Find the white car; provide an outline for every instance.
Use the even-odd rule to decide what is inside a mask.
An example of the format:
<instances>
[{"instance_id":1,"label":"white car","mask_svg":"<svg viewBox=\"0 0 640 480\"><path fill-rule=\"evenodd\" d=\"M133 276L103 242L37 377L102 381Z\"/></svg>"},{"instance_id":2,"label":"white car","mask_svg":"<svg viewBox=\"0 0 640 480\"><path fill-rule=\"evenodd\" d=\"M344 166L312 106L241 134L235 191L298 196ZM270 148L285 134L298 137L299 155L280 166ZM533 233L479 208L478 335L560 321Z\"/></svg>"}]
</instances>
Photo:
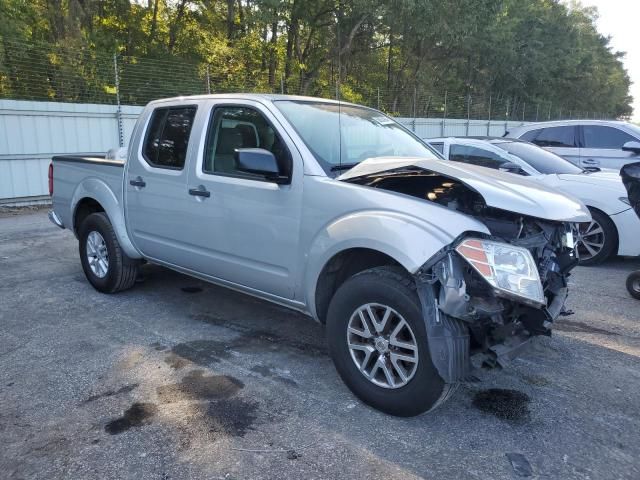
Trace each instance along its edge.
<instances>
[{"instance_id":1,"label":"white car","mask_svg":"<svg viewBox=\"0 0 640 480\"><path fill-rule=\"evenodd\" d=\"M591 223L581 225L577 234L578 250L582 264L598 264L613 255L634 256L640 255L640 222L630 206L626 191L618 173L611 171L589 172L550 152L530 143L510 138L470 138L451 137L447 138L424 139L448 160L478 165L528 176L546 185L579 198L590 209L593 219Z\"/></svg>"}]
</instances>

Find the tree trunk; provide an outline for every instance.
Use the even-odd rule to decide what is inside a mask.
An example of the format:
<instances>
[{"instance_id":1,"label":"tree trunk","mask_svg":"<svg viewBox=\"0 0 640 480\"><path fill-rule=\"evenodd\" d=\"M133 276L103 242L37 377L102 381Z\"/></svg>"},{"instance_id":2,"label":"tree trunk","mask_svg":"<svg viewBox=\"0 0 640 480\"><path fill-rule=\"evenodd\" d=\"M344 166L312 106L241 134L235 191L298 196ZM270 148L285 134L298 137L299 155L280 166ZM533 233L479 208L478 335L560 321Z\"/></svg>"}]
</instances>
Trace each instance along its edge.
<instances>
[{"instance_id":1,"label":"tree trunk","mask_svg":"<svg viewBox=\"0 0 640 480\"><path fill-rule=\"evenodd\" d=\"M226 20L227 28L227 39L232 41L235 36L235 0L227 0L227 16Z\"/></svg>"}]
</instances>

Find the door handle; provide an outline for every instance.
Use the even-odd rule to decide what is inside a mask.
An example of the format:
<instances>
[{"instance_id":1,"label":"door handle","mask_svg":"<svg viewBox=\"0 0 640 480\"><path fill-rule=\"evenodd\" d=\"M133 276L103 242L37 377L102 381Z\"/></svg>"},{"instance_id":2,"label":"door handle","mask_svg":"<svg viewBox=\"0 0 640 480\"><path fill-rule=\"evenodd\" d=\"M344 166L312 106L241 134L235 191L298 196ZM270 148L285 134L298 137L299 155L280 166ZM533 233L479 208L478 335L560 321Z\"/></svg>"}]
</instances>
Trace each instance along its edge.
<instances>
[{"instance_id":1,"label":"door handle","mask_svg":"<svg viewBox=\"0 0 640 480\"><path fill-rule=\"evenodd\" d=\"M142 179L143 178L139 176L134 179L135 180L130 180L130 185L139 188L143 188L146 186L146 182Z\"/></svg>"},{"instance_id":2,"label":"door handle","mask_svg":"<svg viewBox=\"0 0 640 480\"><path fill-rule=\"evenodd\" d=\"M592 159L585 159L584 158L583 163L590 165L599 165L599 161Z\"/></svg>"},{"instance_id":3,"label":"door handle","mask_svg":"<svg viewBox=\"0 0 640 480\"><path fill-rule=\"evenodd\" d=\"M201 185L197 187L189 189L188 192L190 195L203 197L208 198L212 195L211 194L204 186Z\"/></svg>"}]
</instances>

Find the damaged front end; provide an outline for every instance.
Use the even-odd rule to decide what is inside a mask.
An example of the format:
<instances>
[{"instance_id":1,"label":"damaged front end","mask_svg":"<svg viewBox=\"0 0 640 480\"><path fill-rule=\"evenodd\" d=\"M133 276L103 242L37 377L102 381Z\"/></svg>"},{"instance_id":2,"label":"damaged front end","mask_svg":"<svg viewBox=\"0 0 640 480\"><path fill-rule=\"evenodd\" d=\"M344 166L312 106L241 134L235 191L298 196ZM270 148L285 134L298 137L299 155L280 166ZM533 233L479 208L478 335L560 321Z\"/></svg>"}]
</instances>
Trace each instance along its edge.
<instances>
[{"instance_id":1,"label":"damaged front end","mask_svg":"<svg viewBox=\"0 0 640 480\"><path fill-rule=\"evenodd\" d=\"M426 325L431 358L442 378L448 383L462 381L469 376L472 356L486 366L502 366L519 353L537 335L550 335L553 322L563 313L568 291L568 274L578 262L574 252L573 234L576 224L563 220L549 220L488 205L480 193L458 179L435 172L413 167L399 169L367 175L350 180L372 187L390 190L420 198L473 217L483 223L491 233L468 232L440 251L416 272L415 277Z\"/></svg>"},{"instance_id":2,"label":"damaged front end","mask_svg":"<svg viewBox=\"0 0 640 480\"><path fill-rule=\"evenodd\" d=\"M550 335L553 322L563 311L568 292L567 278L571 269L578 263L574 254L572 225L519 216L505 212L495 211L481 218L493 235L472 234L459 239L434 257L417 272L416 280L424 311L434 363L445 380L452 382L465 379L470 367L470 356L475 355L486 366L502 366L518 354L535 335ZM433 308L427 308L425 302L432 302Z\"/></svg>"}]
</instances>

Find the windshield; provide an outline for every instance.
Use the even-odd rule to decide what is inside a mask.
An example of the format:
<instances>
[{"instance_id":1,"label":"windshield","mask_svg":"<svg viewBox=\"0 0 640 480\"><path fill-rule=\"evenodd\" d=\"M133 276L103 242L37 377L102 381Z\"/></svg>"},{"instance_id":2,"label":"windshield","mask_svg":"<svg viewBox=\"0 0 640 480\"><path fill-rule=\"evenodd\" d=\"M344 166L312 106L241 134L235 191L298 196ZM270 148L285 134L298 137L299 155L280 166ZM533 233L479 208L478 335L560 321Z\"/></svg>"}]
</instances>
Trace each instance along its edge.
<instances>
[{"instance_id":1,"label":"windshield","mask_svg":"<svg viewBox=\"0 0 640 480\"><path fill-rule=\"evenodd\" d=\"M560 157L537 146L532 144L521 142L496 142L494 145L521 159L542 174L576 174L583 173L583 169Z\"/></svg>"},{"instance_id":2,"label":"windshield","mask_svg":"<svg viewBox=\"0 0 640 480\"><path fill-rule=\"evenodd\" d=\"M285 100L274 102L294 128L323 168L328 173L346 169L368 158L381 157L418 157L434 159L439 158L438 154L392 119L377 111L368 108L322 102L314 102Z\"/></svg>"}]
</instances>

